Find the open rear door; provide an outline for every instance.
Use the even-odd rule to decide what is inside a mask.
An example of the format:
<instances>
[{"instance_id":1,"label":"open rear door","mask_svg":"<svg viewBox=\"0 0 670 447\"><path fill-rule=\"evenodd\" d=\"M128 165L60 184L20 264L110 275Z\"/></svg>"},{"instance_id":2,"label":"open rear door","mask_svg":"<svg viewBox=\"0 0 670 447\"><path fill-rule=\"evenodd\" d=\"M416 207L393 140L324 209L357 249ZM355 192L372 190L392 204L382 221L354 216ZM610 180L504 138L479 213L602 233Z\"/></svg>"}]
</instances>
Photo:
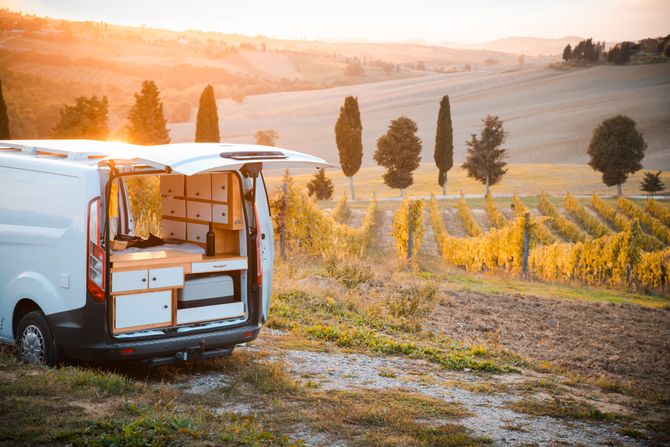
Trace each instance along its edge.
<instances>
[{"instance_id":1,"label":"open rear door","mask_svg":"<svg viewBox=\"0 0 670 447\"><path fill-rule=\"evenodd\" d=\"M263 169L309 167L332 167L326 160L303 153L285 149L265 146L207 143L182 143L175 144L140 147L136 146L123 150L116 151L101 160L99 164L104 165L113 162L116 166L133 165L145 165L188 176L209 171L238 170L247 163L256 162L262 163Z\"/></svg>"}]
</instances>

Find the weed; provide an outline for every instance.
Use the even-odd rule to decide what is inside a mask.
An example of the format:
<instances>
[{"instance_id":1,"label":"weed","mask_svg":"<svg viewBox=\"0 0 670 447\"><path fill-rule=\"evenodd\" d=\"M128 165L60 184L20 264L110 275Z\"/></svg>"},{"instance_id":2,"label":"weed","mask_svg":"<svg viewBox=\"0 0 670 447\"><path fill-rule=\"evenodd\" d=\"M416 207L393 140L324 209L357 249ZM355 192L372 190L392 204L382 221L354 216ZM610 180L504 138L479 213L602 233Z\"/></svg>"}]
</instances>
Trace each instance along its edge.
<instances>
[{"instance_id":1,"label":"weed","mask_svg":"<svg viewBox=\"0 0 670 447\"><path fill-rule=\"evenodd\" d=\"M349 290L354 289L360 284L369 282L373 277L370 267L360 262L354 261L344 261L331 259L326 262L325 268L326 276L333 278Z\"/></svg>"},{"instance_id":2,"label":"weed","mask_svg":"<svg viewBox=\"0 0 670 447\"><path fill-rule=\"evenodd\" d=\"M396 317L409 319L425 317L431 313L436 303L437 288L433 283L423 284L415 284L407 286L400 286L390 292L386 302L386 306L391 314Z\"/></svg>"}]
</instances>

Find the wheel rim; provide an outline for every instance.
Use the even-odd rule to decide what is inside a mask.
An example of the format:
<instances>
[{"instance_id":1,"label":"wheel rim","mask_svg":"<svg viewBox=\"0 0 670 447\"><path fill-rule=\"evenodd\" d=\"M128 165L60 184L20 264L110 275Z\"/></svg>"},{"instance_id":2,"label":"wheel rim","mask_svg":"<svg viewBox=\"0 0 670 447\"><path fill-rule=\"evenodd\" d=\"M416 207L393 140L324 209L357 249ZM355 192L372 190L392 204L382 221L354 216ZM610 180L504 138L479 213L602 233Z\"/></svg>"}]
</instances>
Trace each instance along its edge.
<instances>
[{"instance_id":1,"label":"wheel rim","mask_svg":"<svg viewBox=\"0 0 670 447\"><path fill-rule=\"evenodd\" d=\"M44 337L40 329L36 325L30 324L24 330L21 337L21 352L24 360L30 363L43 363L45 356L45 346Z\"/></svg>"}]
</instances>

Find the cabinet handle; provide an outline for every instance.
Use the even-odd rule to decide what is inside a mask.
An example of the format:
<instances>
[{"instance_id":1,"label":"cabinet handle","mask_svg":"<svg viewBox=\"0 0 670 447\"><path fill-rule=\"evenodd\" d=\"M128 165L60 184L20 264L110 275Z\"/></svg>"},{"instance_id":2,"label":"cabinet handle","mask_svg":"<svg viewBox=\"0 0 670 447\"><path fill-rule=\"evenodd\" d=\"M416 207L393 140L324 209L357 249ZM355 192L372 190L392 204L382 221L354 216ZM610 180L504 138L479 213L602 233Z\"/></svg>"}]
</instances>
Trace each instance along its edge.
<instances>
[{"instance_id":1,"label":"cabinet handle","mask_svg":"<svg viewBox=\"0 0 670 447\"><path fill-rule=\"evenodd\" d=\"M170 213L173 214L174 214L174 210L171 210Z\"/></svg>"},{"instance_id":2,"label":"cabinet handle","mask_svg":"<svg viewBox=\"0 0 670 447\"><path fill-rule=\"evenodd\" d=\"M156 281L156 277L152 277L152 281Z\"/></svg>"},{"instance_id":3,"label":"cabinet handle","mask_svg":"<svg viewBox=\"0 0 670 447\"><path fill-rule=\"evenodd\" d=\"M200 238L200 236L197 236L196 239L199 240Z\"/></svg>"},{"instance_id":4,"label":"cabinet handle","mask_svg":"<svg viewBox=\"0 0 670 447\"><path fill-rule=\"evenodd\" d=\"M164 307L163 305L164 309L168 309L168 305L164 305Z\"/></svg>"},{"instance_id":5,"label":"cabinet handle","mask_svg":"<svg viewBox=\"0 0 670 447\"><path fill-rule=\"evenodd\" d=\"M146 278L141 278L143 279L140 281L145 282L148 280Z\"/></svg>"},{"instance_id":6,"label":"cabinet handle","mask_svg":"<svg viewBox=\"0 0 670 447\"><path fill-rule=\"evenodd\" d=\"M199 196L199 192L196 192L196 196Z\"/></svg>"},{"instance_id":7,"label":"cabinet handle","mask_svg":"<svg viewBox=\"0 0 670 447\"><path fill-rule=\"evenodd\" d=\"M175 234L172 232L169 234L172 236Z\"/></svg>"},{"instance_id":8,"label":"cabinet handle","mask_svg":"<svg viewBox=\"0 0 670 447\"><path fill-rule=\"evenodd\" d=\"M200 214L196 214L196 217L199 218L200 216Z\"/></svg>"},{"instance_id":9,"label":"cabinet handle","mask_svg":"<svg viewBox=\"0 0 670 447\"><path fill-rule=\"evenodd\" d=\"M213 268L224 268L228 266L225 264L221 264L223 265L214 265Z\"/></svg>"}]
</instances>

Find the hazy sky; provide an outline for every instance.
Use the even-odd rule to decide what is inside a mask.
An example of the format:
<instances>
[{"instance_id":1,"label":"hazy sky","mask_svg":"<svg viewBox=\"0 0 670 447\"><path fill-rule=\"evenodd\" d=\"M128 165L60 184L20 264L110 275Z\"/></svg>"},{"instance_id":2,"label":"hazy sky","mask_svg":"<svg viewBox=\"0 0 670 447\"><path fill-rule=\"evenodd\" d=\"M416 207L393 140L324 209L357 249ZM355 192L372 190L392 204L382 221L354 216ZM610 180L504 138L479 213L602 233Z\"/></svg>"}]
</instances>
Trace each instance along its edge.
<instances>
[{"instance_id":1,"label":"hazy sky","mask_svg":"<svg viewBox=\"0 0 670 447\"><path fill-rule=\"evenodd\" d=\"M381 0L338 0L325 2L316 0L162 0L0 0L0 7L58 18L100 21L129 25L142 25L179 30L194 29L287 38L325 39L358 39L396 41L418 38L434 42L450 42L473 43L511 36L560 37L568 35L591 36L598 40L631 40L670 33L670 0L415 0L407 1Z\"/></svg>"}]
</instances>

